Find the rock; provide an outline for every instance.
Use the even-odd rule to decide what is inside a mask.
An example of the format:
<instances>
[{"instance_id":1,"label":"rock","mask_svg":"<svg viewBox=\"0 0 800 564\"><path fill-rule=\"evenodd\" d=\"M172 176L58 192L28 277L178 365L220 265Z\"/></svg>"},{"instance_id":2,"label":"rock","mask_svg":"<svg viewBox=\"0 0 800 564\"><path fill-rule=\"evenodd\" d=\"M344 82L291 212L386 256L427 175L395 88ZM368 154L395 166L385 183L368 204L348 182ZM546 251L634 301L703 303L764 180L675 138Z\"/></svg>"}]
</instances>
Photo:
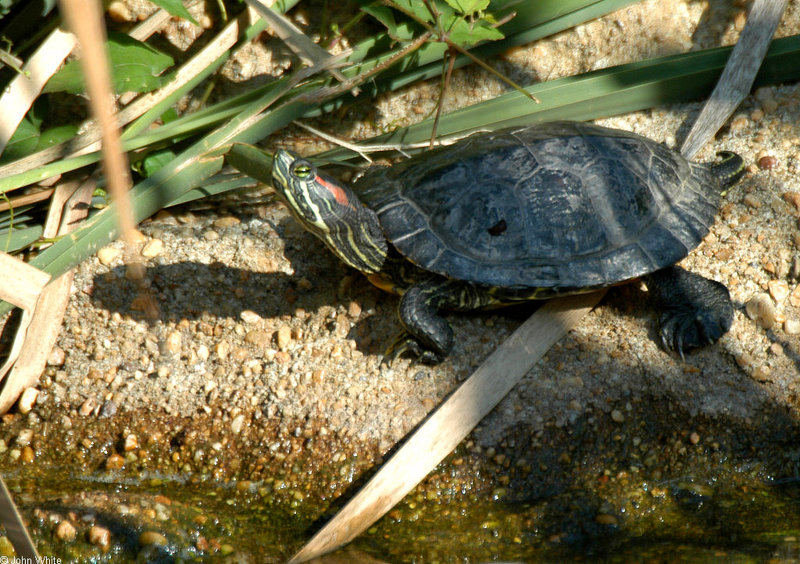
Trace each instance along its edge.
<instances>
[{"instance_id":1,"label":"rock","mask_svg":"<svg viewBox=\"0 0 800 564\"><path fill-rule=\"evenodd\" d=\"M242 431L245 425L246 419L244 414L240 414L233 418L231 425L231 429L233 433L238 434Z\"/></svg>"},{"instance_id":2,"label":"rock","mask_svg":"<svg viewBox=\"0 0 800 564\"><path fill-rule=\"evenodd\" d=\"M260 348L266 348L270 343L272 339L272 333L266 331L256 330L247 332L244 340L248 343Z\"/></svg>"},{"instance_id":3,"label":"rock","mask_svg":"<svg viewBox=\"0 0 800 564\"><path fill-rule=\"evenodd\" d=\"M66 353L61 347L55 346L51 351L47 361L47 364L51 366L63 366L66 361Z\"/></svg>"},{"instance_id":4,"label":"rock","mask_svg":"<svg viewBox=\"0 0 800 564\"><path fill-rule=\"evenodd\" d=\"M133 434L129 434L124 438L123 449L125 452L129 452L137 450L139 448L139 444L137 436Z\"/></svg>"},{"instance_id":5,"label":"rock","mask_svg":"<svg viewBox=\"0 0 800 564\"><path fill-rule=\"evenodd\" d=\"M176 354L180 353L181 349L182 341L182 336L180 332L176 330L172 330L167 336L163 343L162 352L169 354Z\"/></svg>"},{"instance_id":6,"label":"rock","mask_svg":"<svg viewBox=\"0 0 800 564\"><path fill-rule=\"evenodd\" d=\"M228 358L230 351L230 344L226 341L220 341L215 345L214 350L220 361L224 361Z\"/></svg>"},{"instance_id":7,"label":"rock","mask_svg":"<svg viewBox=\"0 0 800 564\"><path fill-rule=\"evenodd\" d=\"M106 528L94 525L96 526L91 526L87 534L88 541L92 544L100 547L105 550L110 546L110 531Z\"/></svg>"},{"instance_id":8,"label":"rock","mask_svg":"<svg viewBox=\"0 0 800 564\"><path fill-rule=\"evenodd\" d=\"M249 324L256 324L262 321L262 317L257 313L251 310L244 310L240 313L240 317L244 323Z\"/></svg>"},{"instance_id":9,"label":"rock","mask_svg":"<svg viewBox=\"0 0 800 564\"><path fill-rule=\"evenodd\" d=\"M97 253L97 257L100 263L106 266L109 266L114 263L118 261L122 255L122 251L114 247L108 246L100 249Z\"/></svg>"},{"instance_id":10,"label":"rock","mask_svg":"<svg viewBox=\"0 0 800 564\"><path fill-rule=\"evenodd\" d=\"M276 340L278 347L281 351L285 351L292 342L291 331L290 327L286 325L282 325L278 330Z\"/></svg>"},{"instance_id":11,"label":"rock","mask_svg":"<svg viewBox=\"0 0 800 564\"><path fill-rule=\"evenodd\" d=\"M232 216L224 217L218 219L213 222L213 226L218 229L223 229L231 227L240 224L240 219L236 217Z\"/></svg>"},{"instance_id":12,"label":"rock","mask_svg":"<svg viewBox=\"0 0 800 564\"><path fill-rule=\"evenodd\" d=\"M114 416L117 412L117 405L115 401L111 400L105 400L101 406L100 410L98 414L100 418L109 418Z\"/></svg>"},{"instance_id":13,"label":"rock","mask_svg":"<svg viewBox=\"0 0 800 564\"><path fill-rule=\"evenodd\" d=\"M789 335L795 335L800 333L800 320L793 318L789 318L784 323L784 332Z\"/></svg>"},{"instance_id":14,"label":"rock","mask_svg":"<svg viewBox=\"0 0 800 564\"><path fill-rule=\"evenodd\" d=\"M800 307L800 284L790 293L789 300L790 304L794 307Z\"/></svg>"},{"instance_id":15,"label":"rock","mask_svg":"<svg viewBox=\"0 0 800 564\"><path fill-rule=\"evenodd\" d=\"M23 446L30 445L33 439L34 435L34 429L26 428L21 430L20 430L15 440L16 444Z\"/></svg>"},{"instance_id":16,"label":"rock","mask_svg":"<svg viewBox=\"0 0 800 564\"><path fill-rule=\"evenodd\" d=\"M20 413L25 414L29 413L32 409L37 399L39 394L39 390L35 388L30 387L25 389L20 397L18 404L18 409Z\"/></svg>"},{"instance_id":17,"label":"rock","mask_svg":"<svg viewBox=\"0 0 800 564\"><path fill-rule=\"evenodd\" d=\"M168 540L164 535L154 531L145 531L140 534L138 540L139 546L144 546L155 545L164 546L168 544Z\"/></svg>"},{"instance_id":18,"label":"rock","mask_svg":"<svg viewBox=\"0 0 800 564\"><path fill-rule=\"evenodd\" d=\"M747 315L757 323L761 327L765 329L769 329L773 327L776 321L776 312L775 307L769 295L765 293L760 293L755 295L747 302L745 307Z\"/></svg>"},{"instance_id":19,"label":"rock","mask_svg":"<svg viewBox=\"0 0 800 564\"><path fill-rule=\"evenodd\" d=\"M141 255L146 258L153 258L162 254L164 248L164 244L162 240L155 238L148 241L144 246L141 251Z\"/></svg>"},{"instance_id":20,"label":"rock","mask_svg":"<svg viewBox=\"0 0 800 564\"><path fill-rule=\"evenodd\" d=\"M610 526L614 526L618 524L618 520L615 516L608 514L598 514L595 519L595 522L600 525Z\"/></svg>"},{"instance_id":21,"label":"rock","mask_svg":"<svg viewBox=\"0 0 800 564\"><path fill-rule=\"evenodd\" d=\"M55 530L55 537L59 540L65 542L71 542L75 540L77 536L77 532L74 526L70 522L66 520L62 520L57 526Z\"/></svg>"},{"instance_id":22,"label":"rock","mask_svg":"<svg viewBox=\"0 0 800 564\"><path fill-rule=\"evenodd\" d=\"M800 210L800 192L789 191L783 193L782 196L783 200L792 205L798 210Z\"/></svg>"},{"instance_id":23,"label":"rock","mask_svg":"<svg viewBox=\"0 0 800 564\"><path fill-rule=\"evenodd\" d=\"M114 453L107 458L105 462L105 469L108 471L120 470L124 468L125 464L125 460L120 454Z\"/></svg>"},{"instance_id":24,"label":"rock","mask_svg":"<svg viewBox=\"0 0 800 564\"><path fill-rule=\"evenodd\" d=\"M91 414L94 410L96 406L96 402L93 397L89 397L82 403L78 411L82 417L86 417Z\"/></svg>"},{"instance_id":25,"label":"rock","mask_svg":"<svg viewBox=\"0 0 800 564\"><path fill-rule=\"evenodd\" d=\"M782 302L788 297L790 293L788 285L784 280L770 280L768 283L768 287L770 295L772 296L776 303L780 304Z\"/></svg>"}]
</instances>

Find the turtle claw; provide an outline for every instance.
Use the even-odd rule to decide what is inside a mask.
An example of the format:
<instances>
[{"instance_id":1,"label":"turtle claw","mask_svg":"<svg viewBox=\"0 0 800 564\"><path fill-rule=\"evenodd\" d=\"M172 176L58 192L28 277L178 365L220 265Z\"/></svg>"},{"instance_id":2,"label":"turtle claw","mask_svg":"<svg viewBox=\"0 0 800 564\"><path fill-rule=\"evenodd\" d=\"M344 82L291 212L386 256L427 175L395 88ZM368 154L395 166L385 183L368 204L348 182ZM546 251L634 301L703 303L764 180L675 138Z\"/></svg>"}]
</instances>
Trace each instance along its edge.
<instances>
[{"instance_id":1,"label":"turtle claw","mask_svg":"<svg viewBox=\"0 0 800 564\"><path fill-rule=\"evenodd\" d=\"M697 348L714 343L729 330L733 317L725 311L718 315L714 312L706 310L689 311L683 309L667 311L661 316L660 329L661 340L665 349L677 351L683 361L685 361L685 352Z\"/></svg>"},{"instance_id":2,"label":"turtle claw","mask_svg":"<svg viewBox=\"0 0 800 564\"><path fill-rule=\"evenodd\" d=\"M685 362L685 353L692 349L714 343L730 329L734 316L734 311L727 288L722 284L674 266L651 273L647 278L648 289L655 295L655 300L661 307L659 332L664 349L677 351Z\"/></svg>"},{"instance_id":3,"label":"turtle claw","mask_svg":"<svg viewBox=\"0 0 800 564\"><path fill-rule=\"evenodd\" d=\"M417 339L407 332L403 331L397 336L387 348L382 356L381 365L390 365L398 358L408 354L424 364L439 364L443 359L435 352L430 350L424 349Z\"/></svg>"}]
</instances>

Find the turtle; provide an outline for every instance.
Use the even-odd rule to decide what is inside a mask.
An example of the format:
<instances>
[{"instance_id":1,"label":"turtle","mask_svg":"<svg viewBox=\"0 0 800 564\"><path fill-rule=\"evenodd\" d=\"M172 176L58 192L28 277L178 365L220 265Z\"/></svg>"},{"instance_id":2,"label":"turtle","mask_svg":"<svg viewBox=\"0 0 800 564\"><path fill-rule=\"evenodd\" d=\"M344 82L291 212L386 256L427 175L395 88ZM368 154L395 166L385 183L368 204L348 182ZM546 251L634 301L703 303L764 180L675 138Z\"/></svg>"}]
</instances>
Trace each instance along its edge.
<instances>
[{"instance_id":1,"label":"turtle","mask_svg":"<svg viewBox=\"0 0 800 564\"><path fill-rule=\"evenodd\" d=\"M371 167L351 187L322 172L308 160L281 148L273 154L272 185L297 222L324 242L343 262L365 274L378 288L400 295L398 315L403 330L386 351L389 359L408 352L427 364L442 362L454 346L454 332L439 310L469 311L592 291L641 278L659 312L659 334L664 347L681 354L717 341L733 325L734 309L726 286L675 265L702 241L713 223L723 194L744 174L744 159L732 152L719 152L715 163L692 163L670 148L634 133L583 122L555 121L471 135L451 145L432 149L389 167Z\"/></svg>"}]
</instances>

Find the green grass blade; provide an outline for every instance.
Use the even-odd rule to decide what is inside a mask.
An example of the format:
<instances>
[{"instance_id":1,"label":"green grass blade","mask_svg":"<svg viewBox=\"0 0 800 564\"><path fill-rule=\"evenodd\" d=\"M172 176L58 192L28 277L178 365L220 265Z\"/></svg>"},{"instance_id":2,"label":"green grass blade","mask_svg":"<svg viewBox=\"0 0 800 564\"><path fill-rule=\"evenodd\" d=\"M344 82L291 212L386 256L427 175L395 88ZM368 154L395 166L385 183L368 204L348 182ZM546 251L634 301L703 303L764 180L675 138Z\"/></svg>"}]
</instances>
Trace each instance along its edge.
<instances>
[{"instance_id":1,"label":"green grass blade","mask_svg":"<svg viewBox=\"0 0 800 564\"><path fill-rule=\"evenodd\" d=\"M711 91L725 64L731 48L723 47L636 62L533 85L525 89L542 101L537 105L520 93L514 92L440 116L437 133L442 136L460 134L483 127L497 128L508 126L563 119L586 120L668 104L700 99ZM800 35L774 40L756 79L757 85L800 79ZM427 120L370 140L364 143L417 143L430 138L434 120ZM347 149L336 149L318 156L333 161L348 159L353 154Z\"/></svg>"}]
</instances>

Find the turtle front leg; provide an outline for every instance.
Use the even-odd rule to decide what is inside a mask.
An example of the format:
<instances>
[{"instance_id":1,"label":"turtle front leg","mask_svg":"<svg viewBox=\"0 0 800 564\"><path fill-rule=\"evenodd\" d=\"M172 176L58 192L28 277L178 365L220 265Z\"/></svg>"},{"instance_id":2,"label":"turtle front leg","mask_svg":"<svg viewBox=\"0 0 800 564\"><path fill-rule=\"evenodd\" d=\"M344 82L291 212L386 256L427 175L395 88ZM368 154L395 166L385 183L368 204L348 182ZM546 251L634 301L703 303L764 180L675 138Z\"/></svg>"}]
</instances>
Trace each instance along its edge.
<instances>
[{"instance_id":1,"label":"turtle front leg","mask_svg":"<svg viewBox=\"0 0 800 564\"><path fill-rule=\"evenodd\" d=\"M452 348L454 341L453 331L449 323L439 315L438 310L445 309L465 311L482 308L497 301L488 292L465 282L434 278L413 285L406 290L401 298L398 310L398 315L404 330L395 340L384 355L390 359L408 352L418 357L421 362L429 364L437 364L443 361Z\"/></svg>"}]
</instances>

